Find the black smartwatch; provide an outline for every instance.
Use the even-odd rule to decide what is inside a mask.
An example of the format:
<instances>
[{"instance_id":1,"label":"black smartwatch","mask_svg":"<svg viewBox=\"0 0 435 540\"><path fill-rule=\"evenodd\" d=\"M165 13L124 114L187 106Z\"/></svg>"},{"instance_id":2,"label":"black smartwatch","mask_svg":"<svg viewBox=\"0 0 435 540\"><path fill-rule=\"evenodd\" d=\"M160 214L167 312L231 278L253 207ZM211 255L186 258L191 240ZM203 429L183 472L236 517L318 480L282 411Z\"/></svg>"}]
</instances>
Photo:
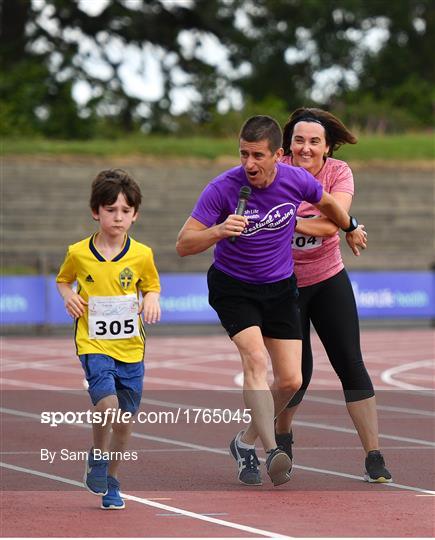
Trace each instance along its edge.
<instances>
[{"instance_id":1,"label":"black smartwatch","mask_svg":"<svg viewBox=\"0 0 435 540\"><path fill-rule=\"evenodd\" d=\"M358 226L358 221L355 217L351 216L349 216L350 218L350 226L347 228L342 230L347 233L350 232L354 231Z\"/></svg>"}]
</instances>

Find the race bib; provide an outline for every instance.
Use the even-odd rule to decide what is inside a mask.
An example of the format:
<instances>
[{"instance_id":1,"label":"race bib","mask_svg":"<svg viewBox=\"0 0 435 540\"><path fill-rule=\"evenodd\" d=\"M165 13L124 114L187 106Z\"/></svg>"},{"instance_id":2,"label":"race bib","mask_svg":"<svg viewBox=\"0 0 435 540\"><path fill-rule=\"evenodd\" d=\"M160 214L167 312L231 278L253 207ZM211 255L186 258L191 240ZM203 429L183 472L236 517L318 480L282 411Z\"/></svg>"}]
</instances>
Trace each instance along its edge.
<instances>
[{"instance_id":1,"label":"race bib","mask_svg":"<svg viewBox=\"0 0 435 540\"><path fill-rule=\"evenodd\" d=\"M114 296L90 296L88 302L89 315L88 320L89 337L92 339L127 339L135 336L139 336L138 313L138 300L135 294L130 295Z\"/></svg>"},{"instance_id":2,"label":"race bib","mask_svg":"<svg viewBox=\"0 0 435 540\"><path fill-rule=\"evenodd\" d=\"M307 250L317 248L322 245L322 237L318 237L305 235L295 232L292 241L292 250Z\"/></svg>"},{"instance_id":3,"label":"race bib","mask_svg":"<svg viewBox=\"0 0 435 540\"><path fill-rule=\"evenodd\" d=\"M322 237L318 237L306 235L299 233L295 231L292 240L292 250L307 250L317 248L321 246L323 241ZM298 220L312 219L316 219L317 216L309 216L305 217L298 217Z\"/></svg>"}]
</instances>

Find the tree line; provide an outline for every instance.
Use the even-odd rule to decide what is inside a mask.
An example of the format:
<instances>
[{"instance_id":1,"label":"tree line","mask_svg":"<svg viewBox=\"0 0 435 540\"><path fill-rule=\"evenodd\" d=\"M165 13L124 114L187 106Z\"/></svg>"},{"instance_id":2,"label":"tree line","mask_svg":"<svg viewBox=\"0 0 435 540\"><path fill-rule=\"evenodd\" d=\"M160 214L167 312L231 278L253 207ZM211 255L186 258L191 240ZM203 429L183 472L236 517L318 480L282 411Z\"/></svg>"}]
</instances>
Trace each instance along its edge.
<instances>
[{"instance_id":1,"label":"tree line","mask_svg":"<svg viewBox=\"0 0 435 540\"><path fill-rule=\"evenodd\" d=\"M243 118L256 113L272 114L283 122L290 112L301 105L322 107L335 112L349 125L360 130L390 132L433 127L435 64L433 60L433 43L435 20L435 2L428 0L104 0L99 3L92 0L3 0L0 6L1 25L0 50L2 75L0 83L0 130L3 135L67 138L86 138L140 132L186 135L233 135ZM154 78L158 78L159 95L146 97ZM189 98L183 111L176 109L184 95ZM126 82L126 69L134 70L133 82ZM86 99L77 101L77 90L83 88Z\"/></svg>"}]
</instances>

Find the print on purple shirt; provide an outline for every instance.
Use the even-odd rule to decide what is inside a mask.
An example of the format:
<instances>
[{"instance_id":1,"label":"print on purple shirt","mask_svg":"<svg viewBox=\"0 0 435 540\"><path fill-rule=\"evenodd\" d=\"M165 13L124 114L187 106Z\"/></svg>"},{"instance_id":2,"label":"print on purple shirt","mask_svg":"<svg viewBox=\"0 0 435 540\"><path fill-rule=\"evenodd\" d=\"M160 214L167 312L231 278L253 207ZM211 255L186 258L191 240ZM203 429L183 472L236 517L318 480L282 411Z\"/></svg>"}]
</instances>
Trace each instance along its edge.
<instances>
[{"instance_id":1,"label":"print on purple shirt","mask_svg":"<svg viewBox=\"0 0 435 540\"><path fill-rule=\"evenodd\" d=\"M293 260L290 247L295 225L295 218L298 207L303 200L312 203L318 203L322 196L323 188L312 175L303 169L279 163L277 167L277 174L273 182L264 189L253 188L244 214L249 220L249 225L235 243L231 243L227 238L216 243L214 254L214 264L216 268L237 279L251 283L267 283L279 281L289 277L293 272ZM243 167L239 166L224 172L206 186L190 215L208 227L225 221L228 215L234 213L237 204L240 187L249 183Z\"/></svg>"}]
</instances>

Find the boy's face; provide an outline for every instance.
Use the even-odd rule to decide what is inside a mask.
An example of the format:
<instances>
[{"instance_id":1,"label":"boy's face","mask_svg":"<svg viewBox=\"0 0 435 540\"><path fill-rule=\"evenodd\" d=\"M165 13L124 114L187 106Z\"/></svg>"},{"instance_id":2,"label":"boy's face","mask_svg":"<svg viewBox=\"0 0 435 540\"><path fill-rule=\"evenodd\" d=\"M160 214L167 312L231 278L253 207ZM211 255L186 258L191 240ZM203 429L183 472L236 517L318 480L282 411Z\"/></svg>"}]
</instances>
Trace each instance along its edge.
<instances>
[{"instance_id":1,"label":"boy's face","mask_svg":"<svg viewBox=\"0 0 435 540\"><path fill-rule=\"evenodd\" d=\"M97 213L91 212L95 220L99 221L100 227L100 231L111 237L122 236L128 231L137 218L137 213L133 207L129 206L124 194L120 192L116 200L113 204L100 206Z\"/></svg>"}]
</instances>

